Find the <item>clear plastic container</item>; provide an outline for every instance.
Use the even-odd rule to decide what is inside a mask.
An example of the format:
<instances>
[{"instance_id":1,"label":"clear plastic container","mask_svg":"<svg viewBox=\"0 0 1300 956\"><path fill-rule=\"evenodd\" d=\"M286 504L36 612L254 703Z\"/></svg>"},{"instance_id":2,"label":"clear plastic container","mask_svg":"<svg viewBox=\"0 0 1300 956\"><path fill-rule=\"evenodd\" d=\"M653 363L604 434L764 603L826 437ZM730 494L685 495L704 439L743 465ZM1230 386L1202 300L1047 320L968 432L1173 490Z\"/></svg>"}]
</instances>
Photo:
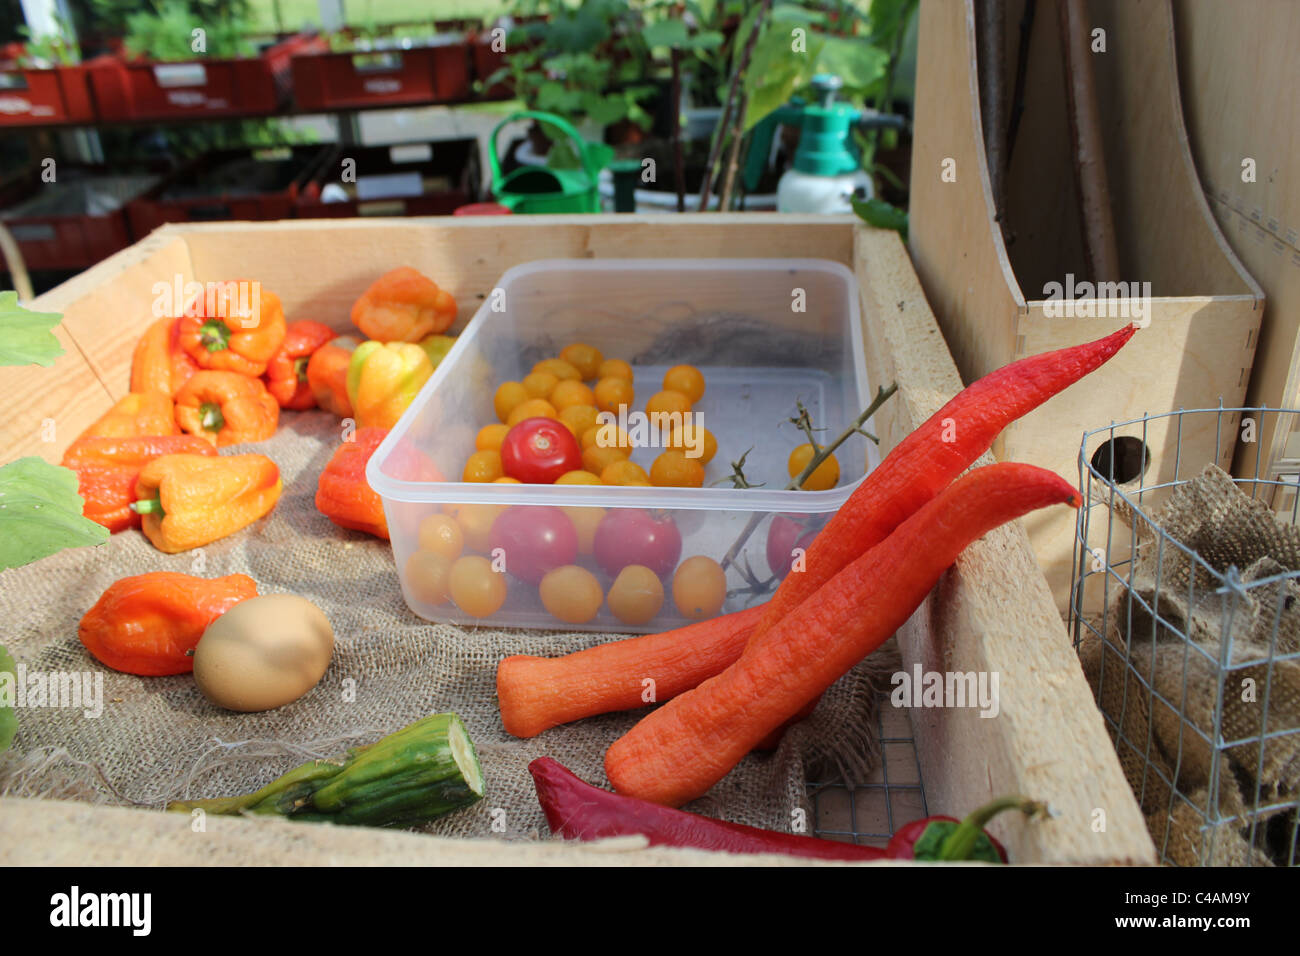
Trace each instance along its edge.
<instances>
[{"instance_id":1,"label":"clear plastic container","mask_svg":"<svg viewBox=\"0 0 1300 956\"><path fill-rule=\"evenodd\" d=\"M835 437L867 406L874 392L865 370L857 285L852 273L840 263L811 259L625 260L542 260L509 269L368 464L367 479L382 498L403 595L413 611L428 620L496 626L623 632L659 631L691 622L674 602L673 571L680 561L700 554L727 565L725 612L763 601L775 586L768 558L769 535L777 564L792 557L799 542L837 510L879 458L873 443L854 435L837 451L839 483L825 491L786 491L788 454L807 438L789 421L803 403L825 442ZM492 399L501 382L522 380L535 363L581 341L633 365L635 393L631 411L642 411L670 366L690 363L703 371L708 389L692 410L719 443L701 488L469 483L442 479L459 477L481 427L498 421ZM656 567L664 587L663 607L649 620L633 623L615 616L606 600L590 621L561 621L543 606L536 575L556 561L586 567L608 597L617 567L627 561ZM476 618L443 595L445 564L420 553L421 522L436 513L450 514L464 531L464 554L483 555L506 585L506 598L495 612ZM630 457L648 471L663 447L637 447ZM743 469L750 488L736 488L728 479L732 463L747 453ZM499 591L499 586L467 573L465 580ZM516 532L507 548L500 537L510 525ZM674 556L674 529L682 547ZM509 522L495 521L509 507Z\"/></svg>"}]
</instances>

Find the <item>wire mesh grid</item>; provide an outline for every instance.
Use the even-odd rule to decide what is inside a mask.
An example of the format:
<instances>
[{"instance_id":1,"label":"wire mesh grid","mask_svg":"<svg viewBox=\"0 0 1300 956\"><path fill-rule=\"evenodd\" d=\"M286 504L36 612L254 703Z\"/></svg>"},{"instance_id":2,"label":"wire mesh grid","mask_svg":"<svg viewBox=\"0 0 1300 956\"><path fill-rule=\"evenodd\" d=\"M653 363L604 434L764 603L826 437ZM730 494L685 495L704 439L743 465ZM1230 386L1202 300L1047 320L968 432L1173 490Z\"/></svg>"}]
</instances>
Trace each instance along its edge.
<instances>
[{"instance_id":1,"label":"wire mesh grid","mask_svg":"<svg viewBox=\"0 0 1300 956\"><path fill-rule=\"evenodd\" d=\"M1184 410L1117 423L1084 434L1078 459L1082 503L1078 514L1069 617L1076 650L1091 638L1100 643L1092 681L1097 700L1163 863L1296 866L1300 805L1300 725L1295 690L1300 658L1294 628L1279 626L1300 595L1300 569L1243 579L1243 567L1216 567L1151 520L1150 514L1207 465L1184 456L1185 436L1214 428L1216 450L1260 431L1270 415L1289 432L1300 410L1224 406ZM1295 475L1260 474L1258 454L1252 477L1232 479L1241 492L1270 506L1279 521L1296 525L1300 502ZM1152 469L1148 437L1162 432L1161 468ZM1141 440L1126 456L1117 440Z\"/></svg>"},{"instance_id":2,"label":"wire mesh grid","mask_svg":"<svg viewBox=\"0 0 1300 956\"><path fill-rule=\"evenodd\" d=\"M827 780L808 783L808 793L813 806L813 832L819 837L872 846L884 846L897 828L910 821L929 816L909 713L905 708L894 707L886 695L877 700L877 731L881 746L881 762L866 781L856 786L846 785L843 781Z\"/></svg>"}]
</instances>

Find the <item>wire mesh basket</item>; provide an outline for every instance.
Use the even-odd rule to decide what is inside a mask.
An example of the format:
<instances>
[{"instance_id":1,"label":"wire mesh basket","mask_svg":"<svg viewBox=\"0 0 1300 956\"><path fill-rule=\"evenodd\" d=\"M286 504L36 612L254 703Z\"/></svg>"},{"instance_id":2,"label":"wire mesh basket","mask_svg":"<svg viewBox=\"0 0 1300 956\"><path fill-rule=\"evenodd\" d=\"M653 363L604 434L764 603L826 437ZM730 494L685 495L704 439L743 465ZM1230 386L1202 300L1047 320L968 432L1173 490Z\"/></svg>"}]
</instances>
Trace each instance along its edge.
<instances>
[{"instance_id":1,"label":"wire mesh basket","mask_svg":"<svg viewBox=\"0 0 1300 956\"><path fill-rule=\"evenodd\" d=\"M1082 504L1078 513L1069 616L1070 631L1128 781L1143 811L1161 862L1182 865L1296 865L1300 804L1300 559L1299 497L1296 475L1259 475L1236 479L1183 456L1184 436L1215 430L1215 449L1253 439L1271 417L1290 433L1300 410L1218 407L1147 416L1084 433L1078 462ZM1153 468L1148 436L1161 434L1160 468Z\"/></svg>"}]
</instances>

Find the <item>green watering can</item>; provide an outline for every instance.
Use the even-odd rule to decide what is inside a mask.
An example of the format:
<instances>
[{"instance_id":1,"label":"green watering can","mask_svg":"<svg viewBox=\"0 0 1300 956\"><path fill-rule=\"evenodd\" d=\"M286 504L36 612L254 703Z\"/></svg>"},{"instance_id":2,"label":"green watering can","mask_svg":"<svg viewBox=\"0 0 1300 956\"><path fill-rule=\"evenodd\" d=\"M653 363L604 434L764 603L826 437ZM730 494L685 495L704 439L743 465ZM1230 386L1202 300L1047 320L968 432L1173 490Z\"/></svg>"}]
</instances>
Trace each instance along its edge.
<instances>
[{"instance_id":1,"label":"green watering can","mask_svg":"<svg viewBox=\"0 0 1300 956\"><path fill-rule=\"evenodd\" d=\"M493 194L498 201L516 214L566 213L595 213L601 211L597 184L599 173L613 158L613 149L602 143L590 143L583 140L575 128L559 116L541 111L519 111L507 117L492 130L488 148ZM557 169L535 166L522 166L503 178L497 151L497 138L501 129L509 123L528 118L539 120L561 131L573 141L581 164L581 169Z\"/></svg>"}]
</instances>

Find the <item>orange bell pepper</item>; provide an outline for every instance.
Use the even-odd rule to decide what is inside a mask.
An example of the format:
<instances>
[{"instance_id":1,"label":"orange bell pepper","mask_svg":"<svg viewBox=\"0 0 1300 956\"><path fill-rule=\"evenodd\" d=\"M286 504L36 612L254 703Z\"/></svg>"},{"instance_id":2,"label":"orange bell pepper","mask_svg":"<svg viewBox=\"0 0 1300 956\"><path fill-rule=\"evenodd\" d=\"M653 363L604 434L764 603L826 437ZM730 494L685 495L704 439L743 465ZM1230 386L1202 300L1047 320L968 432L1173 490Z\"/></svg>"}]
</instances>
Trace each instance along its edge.
<instances>
[{"instance_id":1,"label":"orange bell pepper","mask_svg":"<svg viewBox=\"0 0 1300 956\"><path fill-rule=\"evenodd\" d=\"M127 394L99 419L81 433L80 438L97 437L114 438L179 434L171 395L165 392L151 391Z\"/></svg>"},{"instance_id":2,"label":"orange bell pepper","mask_svg":"<svg viewBox=\"0 0 1300 956\"><path fill-rule=\"evenodd\" d=\"M320 347L312 354L307 366L307 381L318 406L343 418L352 417L352 408L347 391L347 373L353 352L360 343L357 338L350 336L341 336Z\"/></svg>"},{"instance_id":3,"label":"orange bell pepper","mask_svg":"<svg viewBox=\"0 0 1300 956\"><path fill-rule=\"evenodd\" d=\"M389 540L389 534L381 498L367 483L365 475L366 465L377 447L390 431L384 428L360 428L355 434L352 441L345 441L338 447L320 475L315 501L318 510L336 524L344 528L361 531Z\"/></svg>"},{"instance_id":4,"label":"orange bell pepper","mask_svg":"<svg viewBox=\"0 0 1300 956\"><path fill-rule=\"evenodd\" d=\"M176 420L185 432L201 437L218 447L264 440L274 435L278 423L279 405L259 378L251 378L232 372L206 371L196 372L176 396Z\"/></svg>"},{"instance_id":5,"label":"orange bell pepper","mask_svg":"<svg viewBox=\"0 0 1300 956\"><path fill-rule=\"evenodd\" d=\"M354 350L347 374L347 391L355 419L360 427L392 428L434 371L427 353L416 344L399 342L387 343L367 340Z\"/></svg>"},{"instance_id":6,"label":"orange bell pepper","mask_svg":"<svg viewBox=\"0 0 1300 956\"><path fill-rule=\"evenodd\" d=\"M193 651L209 624L237 604L258 594L254 579L239 573L209 580L175 572L154 572L121 579L110 586L80 620L79 636L86 649L103 664L116 670L145 677L186 673L193 671Z\"/></svg>"},{"instance_id":7,"label":"orange bell pepper","mask_svg":"<svg viewBox=\"0 0 1300 956\"><path fill-rule=\"evenodd\" d=\"M133 355L131 374L131 392L161 391L173 397L200 366L180 347L178 337L180 320L176 318L163 318L152 324L136 345Z\"/></svg>"},{"instance_id":8,"label":"orange bell pepper","mask_svg":"<svg viewBox=\"0 0 1300 956\"><path fill-rule=\"evenodd\" d=\"M277 465L265 456L257 454L210 457L186 454L160 456L149 463L139 472L132 509L142 515L142 531L158 549L167 553L177 553L205 545L234 533L251 524L271 511L280 496L282 484Z\"/></svg>"},{"instance_id":9,"label":"orange bell pepper","mask_svg":"<svg viewBox=\"0 0 1300 956\"><path fill-rule=\"evenodd\" d=\"M262 375L271 359L282 345L286 335L286 324L281 302L275 294L258 286L259 292L255 304L250 294L247 314L239 314L241 307L232 304L233 295L229 298L214 296L211 303L200 297L190 305L180 320L178 339L180 346L201 368L234 372L253 377ZM216 314L206 315L209 305ZM228 288L236 288L236 283L229 283Z\"/></svg>"},{"instance_id":10,"label":"orange bell pepper","mask_svg":"<svg viewBox=\"0 0 1300 956\"><path fill-rule=\"evenodd\" d=\"M372 284L355 302L351 311L351 320L368 338L388 342L418 342L431 334L443 332L453 324L457 315L457 305L454 297L418 271L409 267L401 267L387 272Z\"/></svg>"},{"instance_id":11,"label":"orange bell pepper","mask_svg":"<svg viewBox=\"0 0 1300 956\"><path fill-rule=\"evenodd\" d=\"M77 473L79 481L79 493L84 500L83 516L115 533L140 524L140 517L131 508L138 476L148 462L163 455L183 453L213 456L217 455L216 449L204 439L186 435L168 435L119 438L94 437L78 439L65 451L61 464Z\"/></svg>"},{"instance_id":12,"label":"orange bell pepper","mask_svg":"<svg viewBox=\"0 0 1300 956\"><path fill-rule=\"evenodd\" d=\"M317 350L335 338L334 331L321 323L310 320L301 320L288 324L284 342L268 364L266 374L268 390L282 408L298 410L310 409L317 404L307 378L307 369L310 358Z\"/></svg>"}]
</instances>

